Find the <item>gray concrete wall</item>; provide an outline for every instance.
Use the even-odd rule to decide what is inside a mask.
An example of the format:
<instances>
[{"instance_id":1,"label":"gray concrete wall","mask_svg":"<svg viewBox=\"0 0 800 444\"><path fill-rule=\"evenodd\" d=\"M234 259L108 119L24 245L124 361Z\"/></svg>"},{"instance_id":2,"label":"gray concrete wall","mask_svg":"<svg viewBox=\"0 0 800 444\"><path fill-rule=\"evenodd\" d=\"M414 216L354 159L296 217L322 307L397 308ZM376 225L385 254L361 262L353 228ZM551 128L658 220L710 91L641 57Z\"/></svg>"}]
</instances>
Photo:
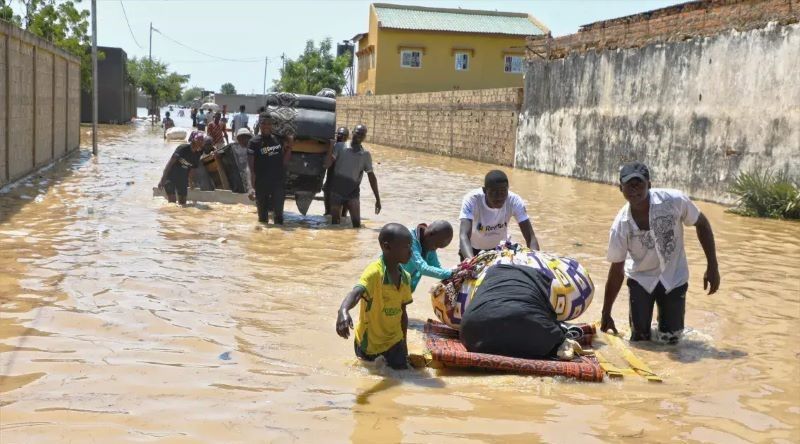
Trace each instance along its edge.
<instances>
[{"instance_id":1,"label":"gray concrete wall","mask_svg":"<svg viewBox=\"0 0 800 444\"><path fill-rule=\"evenodd\" d=\"M79 147L79 113L80 70L78 58L35 36L5 22L0 22L0 120L0 166L0 187L22 177L34 170Z\"/></svg>"},{"instance_id":2,"label":"gray concrete wall","mask_svg":"<svg viewBox=\"0 0 800 444\"><path fill-rule=\"evenodd\" d=\"M737 173L759 167L800 176L800 23L784 26L773 25L745 32L727 31L712 37L697 37L686 41L652 44L640 48L593 51L571 54L557 60L531 59L525 77L525 95L518 128L515 166L550 173L609 183L617 183L619 164L636 158L651 164L654 186L676 187L697 198L726 203L734 201L728 190Z\"/></svg>"},{"instance_id":3,"label":"gray concrete wall","mask_svg":"<svg viewBox=\"0 0 800 444\"><path fill-rule=\"evenodd\" d=\"M121 48L109 47L98 47L98 51L103 53L104 58L98 61L98 122L102 123L119 124L129 123L136 115L136 89L128 79L127 68L127 54ZM81 121L90 123L92 119L92 92L81 90Z\"/></svg>"}]
</instances>

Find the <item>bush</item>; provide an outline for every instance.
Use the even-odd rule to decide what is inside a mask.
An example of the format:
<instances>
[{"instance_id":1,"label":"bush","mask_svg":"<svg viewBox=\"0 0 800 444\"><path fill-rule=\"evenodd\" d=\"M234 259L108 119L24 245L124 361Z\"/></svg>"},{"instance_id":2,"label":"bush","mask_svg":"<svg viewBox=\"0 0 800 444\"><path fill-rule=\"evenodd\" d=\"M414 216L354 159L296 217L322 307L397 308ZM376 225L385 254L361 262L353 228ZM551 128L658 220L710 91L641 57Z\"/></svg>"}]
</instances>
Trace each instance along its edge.
<instances>
[{"instance_id":1,"label":"bush","mask_svg":"<svg viewBox=\"0 0 800 444\"><path fill-rule=\"evenodd\" d=\"M800 188L796 182L783 173L779 173L774 176L770 170L761 171L756 170L746 173L740 173L731 188L731 193L738 195L738 206L730 211L738 214L750 216L790 219L800 219Z\"/></svg>"}]
</instances>

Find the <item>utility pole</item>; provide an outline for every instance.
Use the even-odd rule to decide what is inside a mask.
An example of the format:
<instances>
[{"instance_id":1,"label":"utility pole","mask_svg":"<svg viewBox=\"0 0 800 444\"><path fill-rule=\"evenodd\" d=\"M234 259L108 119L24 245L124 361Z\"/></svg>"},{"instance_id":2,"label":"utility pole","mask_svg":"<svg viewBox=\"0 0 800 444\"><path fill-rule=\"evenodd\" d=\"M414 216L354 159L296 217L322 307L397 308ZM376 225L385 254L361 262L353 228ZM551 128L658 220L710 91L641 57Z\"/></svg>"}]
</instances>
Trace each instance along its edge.
<instances>
[{"instance_id":1,"label":"utility pole","mask_svg":"<svg viewBox=\"0 0 800 444\"><path fill-rule=\"evenodd\" d=\"M282 53L281 57L282 63L282 69L286 70L285 69L285 53Z\"/></svg>"},{"instance_id":2,"label":"utility pole","mask_svg":"<svg viewBox=\"0 0 800 444\"><path fill-rule=\"evenodd\" d=\"M98 153L97 142L98 104L98 78L97 55L97 21L96 0L91 0L92 34L92 87L93 91L92 98L92 152L95 157Z\"/></svg>"},{"instance_id":3,"label":"utility pole","mask_svg":"<svg viewBox=\"0 0 800 444\"><path fill-rule=\"evenodd\" d=\"M152 22L150 22L149 37L149 56L148 58L150 63L150 67L152 70L152 37L153 29ZM148 109L148 116L152 113L155 107L154 99L152 95L150 97ZM152 122L152 116L151 118L151 124Z\"/></svg>"},{"instance_id":4,"label":"utility pole","mask_svg":"<svg viewBox=\"0 0 800 444\"><path fill-rule=\"evenodd\" d=\"M263 90L262 94L265 95L266 93L266 85L267 71L268 61L268 57L265 57L264 77L263 84Z\"/></svg>"},{"instance_id":5,"label":"utility pole","mask_svg":"<svg viewBox=\"0 0 800 444\"><path fill-rule=\"evenodd\" d=\"M153 31L152 22L150 22L149 39L149 59L151 63L152 61L152 33Z\"/></svg>"}]
</instances>

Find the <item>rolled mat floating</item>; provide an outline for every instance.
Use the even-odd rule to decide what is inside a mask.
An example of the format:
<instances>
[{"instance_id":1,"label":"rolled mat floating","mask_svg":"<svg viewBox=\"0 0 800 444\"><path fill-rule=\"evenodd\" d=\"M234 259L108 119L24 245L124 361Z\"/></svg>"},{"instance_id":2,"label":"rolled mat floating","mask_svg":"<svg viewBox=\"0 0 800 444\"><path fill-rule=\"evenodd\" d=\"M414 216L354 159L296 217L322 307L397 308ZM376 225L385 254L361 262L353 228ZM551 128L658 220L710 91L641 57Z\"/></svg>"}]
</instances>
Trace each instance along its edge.
<instances>
[{"instance_id":1,"label":"rolled mat floating","mask_svg":"<svg viewBox=\"0 0 800 444\"><path fill-rule=\"evenodd\" d=\"M590 382L603 382L604 372L596 358L589 356L580 356L571 361L545 360L515 358L497 355L468 352L458 338L458 331L436 321L428 320L424 328L426 336L426 345L431 354L433 360L450 367L477 368L505 372L541 376L562 376ZM588 333L594 329L581 327L590 339L592 335Z\"/></svg>"}]
</instances>

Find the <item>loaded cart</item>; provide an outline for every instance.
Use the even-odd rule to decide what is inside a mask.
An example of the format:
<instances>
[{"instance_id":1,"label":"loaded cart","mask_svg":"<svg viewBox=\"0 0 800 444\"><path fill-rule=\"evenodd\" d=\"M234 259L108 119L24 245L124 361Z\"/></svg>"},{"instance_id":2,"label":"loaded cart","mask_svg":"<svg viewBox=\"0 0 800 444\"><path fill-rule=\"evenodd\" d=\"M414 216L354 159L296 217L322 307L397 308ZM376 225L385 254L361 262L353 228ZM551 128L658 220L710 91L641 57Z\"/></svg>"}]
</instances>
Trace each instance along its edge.
<instances>
[{"instance_id":1,"label":"loaded cart","mask_svg":"<svg viewBox=\"0 0 800 444\"><path fill-rule=\"evenodd\" d=\"M281 136L294 135L295 141L292 150L292 157L286 169L286 180L285 187L286 197L294 199L299 212L305 216L312 202L322 190L325 172L324 162L329 153L336 128L336 102L334 98L322 96L301 95L288 93L272 93L267 95L266 106L274 118L273 133ZM187 196L189 201L252 204L246 193L247 189L246 174L242 174L242 161L237 162L236 154L229 144L214 153L205 155L202 166L211 178L212 186L205 184L197 188L190 188ZM154 189L154 195L162 195L161 190Z\"/></svg>"}]
</instances>

